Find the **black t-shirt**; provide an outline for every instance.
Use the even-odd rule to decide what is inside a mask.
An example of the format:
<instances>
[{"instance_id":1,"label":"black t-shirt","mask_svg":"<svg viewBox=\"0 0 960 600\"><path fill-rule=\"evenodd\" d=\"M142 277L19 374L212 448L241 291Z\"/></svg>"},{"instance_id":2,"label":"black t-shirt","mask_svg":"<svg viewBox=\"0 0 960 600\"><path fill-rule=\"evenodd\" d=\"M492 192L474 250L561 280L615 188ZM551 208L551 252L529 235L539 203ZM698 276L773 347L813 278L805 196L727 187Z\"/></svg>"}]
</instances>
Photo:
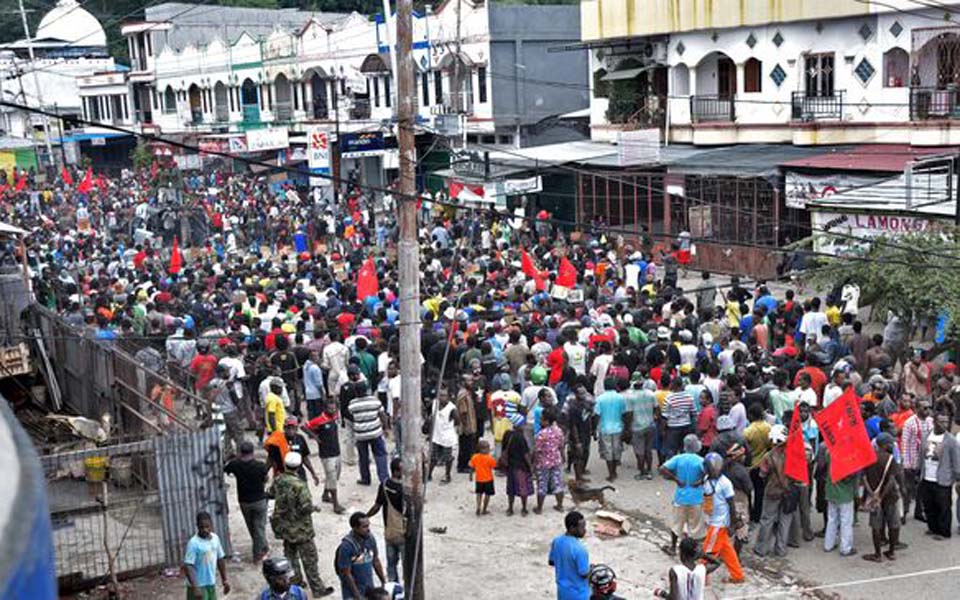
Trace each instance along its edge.
<instances>
[{"instance_id":1,"label":"black t-shirt","mask_svg":"<svg viewBox=\"0 0 960 600\"><path fill-rule=\"evenodd\" d=\"M336 417L325 422L313 425L311 420L310 430L317 436L318 442L318 456L321 458L332 458L340 455L340 451L338 435L338 425Z\"/></svg>"},{"instance_id":2,"label":"black t-shirt","mask_svg":"<svg viewBox=\"0 0 960 600\"><path fill-rule=\"evenodd\" d=\"M245 503L257 502L265 498L264 488L270 468L260 460L253 460L233 459L224 468L224 472L235 476L237 481L238 502Z\"/></svg>"},{"instance_id":3,"label":"black t-shirt","mask_svg":"<svg viewBox=\"0 0 960 600\"><path fill-rule=\"evenodd\" d=\"M382 506L381 511L383 515L384 526L387 527L387 501L398 511L403 515L403 493L402 482L398 482L388 478L379 486L376 502Z\"/></svg>"},{"instance_id":4,"label":"black t-shirt","mask_svg":"<svg viewBox=\"0 0 960 600\"><path fill-rule=\"evenodd\" d=\"M298 452L303 458L307 458L310 454L310 450L305 437L300 434L295 434L292 438L287 436L288 452ZM273 444L268 447L268 456L273 463L279 465L283 464L280 458L280 449ZM306 482L306 469L302 464L297 472L297 476Z\"/></svg>"}]
</instances>

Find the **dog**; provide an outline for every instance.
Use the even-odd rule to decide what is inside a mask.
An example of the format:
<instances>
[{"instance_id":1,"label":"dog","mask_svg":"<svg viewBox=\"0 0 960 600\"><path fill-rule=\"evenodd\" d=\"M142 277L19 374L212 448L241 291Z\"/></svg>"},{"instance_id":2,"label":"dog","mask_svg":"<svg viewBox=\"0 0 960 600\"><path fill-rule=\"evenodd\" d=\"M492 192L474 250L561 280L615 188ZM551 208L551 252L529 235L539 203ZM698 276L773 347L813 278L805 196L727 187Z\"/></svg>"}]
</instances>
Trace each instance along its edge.
<instances>
[{"instance_id":1,"label":"dog","mask_svg":"<svg viewBox=\"0 0 960 600\"><path fill-rule=\"evenodd\" d=\"M597 488L586 487L583 483L577 482L574 478L568 481L568 487L575 506L578 507L582 502L594 501L598 502L601 506L605 506L604 490L616 491L615 487L607 485Z\"/></svg>"}]
</instances>

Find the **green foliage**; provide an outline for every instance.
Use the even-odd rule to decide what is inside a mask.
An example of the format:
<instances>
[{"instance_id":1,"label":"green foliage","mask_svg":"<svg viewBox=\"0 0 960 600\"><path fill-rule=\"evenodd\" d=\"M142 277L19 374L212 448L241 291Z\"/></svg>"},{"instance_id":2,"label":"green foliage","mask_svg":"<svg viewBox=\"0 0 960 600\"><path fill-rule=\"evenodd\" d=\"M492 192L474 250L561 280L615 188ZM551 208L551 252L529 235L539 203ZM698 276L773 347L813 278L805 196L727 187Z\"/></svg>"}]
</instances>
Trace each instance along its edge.
<instances>
[{"instance_id":1,"label":"green foliage","mask_svg":"<svg viewBox=\"0 0 960 600\"><path fill-rule=\"evenodd\" d=\"M827 287L848 279L860 286L862 295L861 304L871 304L876 314L885 314L888 310L906 320L926 318L934 323L944 310L952 315L947 339L960 339L960 229L951 229L945 231L914 233L894 238L877 238L882 243L873 243L859 256L865 260L846 258L826 258L821 265L810 270L808 277L815 283Z\"/></svg>"},{"instance_id":2,"label":"green foliage","mask_svg":"<svg viewBox=\"0 0 960 600\"><path fill-rule=\"evenodd\" d=\"M141 141L135 147L130 153L130 158L133 164L136 169L145 169L149 167L153 160L153 155L147 145Z\"/></svg>"}]
</instances>

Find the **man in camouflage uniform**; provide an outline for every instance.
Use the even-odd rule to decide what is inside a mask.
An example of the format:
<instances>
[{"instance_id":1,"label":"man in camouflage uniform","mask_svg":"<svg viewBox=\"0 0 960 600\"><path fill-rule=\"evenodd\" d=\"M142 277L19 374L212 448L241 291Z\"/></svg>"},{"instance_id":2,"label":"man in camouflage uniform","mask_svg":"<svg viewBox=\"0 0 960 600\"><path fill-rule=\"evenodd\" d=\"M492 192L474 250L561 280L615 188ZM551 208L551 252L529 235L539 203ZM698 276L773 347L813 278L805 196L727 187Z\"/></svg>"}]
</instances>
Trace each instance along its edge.
<instances>
[{"instance_id":1,"label":"man in camouflage uniform","mask_svg":"<svg viewBox=\"0 0 960 600\"><path fill-rule=\"evenodd\" d=\"M283 541L283 554L293 567L294 578L298 583L302 582L304 573L313 597L323 597L333 593L334 589L325 585L318 571L318 553L315 545L312 515L314 508L311 495L306 483L295 475L303 462L301 456L298 452L288 452L284 459L284 471L273 483L274 509L271 518L271 524L274 534Z\"/></svg>"}]
</instances>

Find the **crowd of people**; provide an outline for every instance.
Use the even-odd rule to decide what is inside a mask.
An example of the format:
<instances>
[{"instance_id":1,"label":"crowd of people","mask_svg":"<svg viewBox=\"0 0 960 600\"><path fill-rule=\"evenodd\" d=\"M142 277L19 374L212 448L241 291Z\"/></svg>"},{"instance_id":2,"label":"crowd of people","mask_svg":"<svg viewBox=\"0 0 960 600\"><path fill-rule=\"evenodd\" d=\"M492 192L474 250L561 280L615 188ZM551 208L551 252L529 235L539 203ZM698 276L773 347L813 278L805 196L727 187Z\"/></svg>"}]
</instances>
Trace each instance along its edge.
<instances>
[{"instance_id":1,"label":"crowd of people","mask_svg":"<svg viewBox=\"0 0 960 600\"><path fill-rule=\"evenodd\" d=\"M399 303L394 198L351 188L336 208L288 185L220 170L183 177L157 168L124 172L81 194L60 180L27 183L0 191L0 218L31 231L27 244L38 300L90 337L125 348L190 392L198 417L223 422L225 471L236 478L239 504L252 542L251 558L262 565L270 587L263 598L300 598L302 583L317 597L335 593L319 575L311 484L338 515L345 511L338 494L344 465L357 467L358 485L379 487L371 509L349 515L350 529L334 555L343 598L390 598L397 586L405 529L400 455L403 436L423 435L429 444L424 473L442 486L461 476L475 480L477 518L502 509L510 516L541 513L549 496L555 510L566 513L566 499L603 497L593 479L669 480L673 485L670 555L680 554L664 598L700 598L708 570L724 564L729 582L743 582L742 552L778 557L808 544L851 557L856 509L868 512L873 546L862 558L879 563L905 549L898 535L909 519L924 521L933 541L952 536L953 490L960 481L960 448L956 436L960 383L955 364L910 345L910 327L896 316L876 335L861 320L857 282L841 282L826 294L803 297L764 282L720 284L706 271L683 287L680 277L689 257L683 236L657 251L649 238L630 242L596 227L574 232L556 226L545 212L503 215L423 201L420 212L424 431L402 430L399 361ZM876 463L838 482L830 478L831 455L813 417L851 389L858 397L863 422L876 451ZM551 550L560 600L616 597L611 568L591 569L581 542L584 516L572 510ZM192 598L215 598L218 563L224 591L230 589L208 516L201 515L184 563ZM809 467L809 485L785 474L786 440L796 411ZM384 570L369 521L382 512L386 562ZM270 558L266 524L283 544L283 559ZM604 473L589 472L594 453L601 459ZM183 402L164 402L167 413Z\"/></svg>"}]
</instances>

